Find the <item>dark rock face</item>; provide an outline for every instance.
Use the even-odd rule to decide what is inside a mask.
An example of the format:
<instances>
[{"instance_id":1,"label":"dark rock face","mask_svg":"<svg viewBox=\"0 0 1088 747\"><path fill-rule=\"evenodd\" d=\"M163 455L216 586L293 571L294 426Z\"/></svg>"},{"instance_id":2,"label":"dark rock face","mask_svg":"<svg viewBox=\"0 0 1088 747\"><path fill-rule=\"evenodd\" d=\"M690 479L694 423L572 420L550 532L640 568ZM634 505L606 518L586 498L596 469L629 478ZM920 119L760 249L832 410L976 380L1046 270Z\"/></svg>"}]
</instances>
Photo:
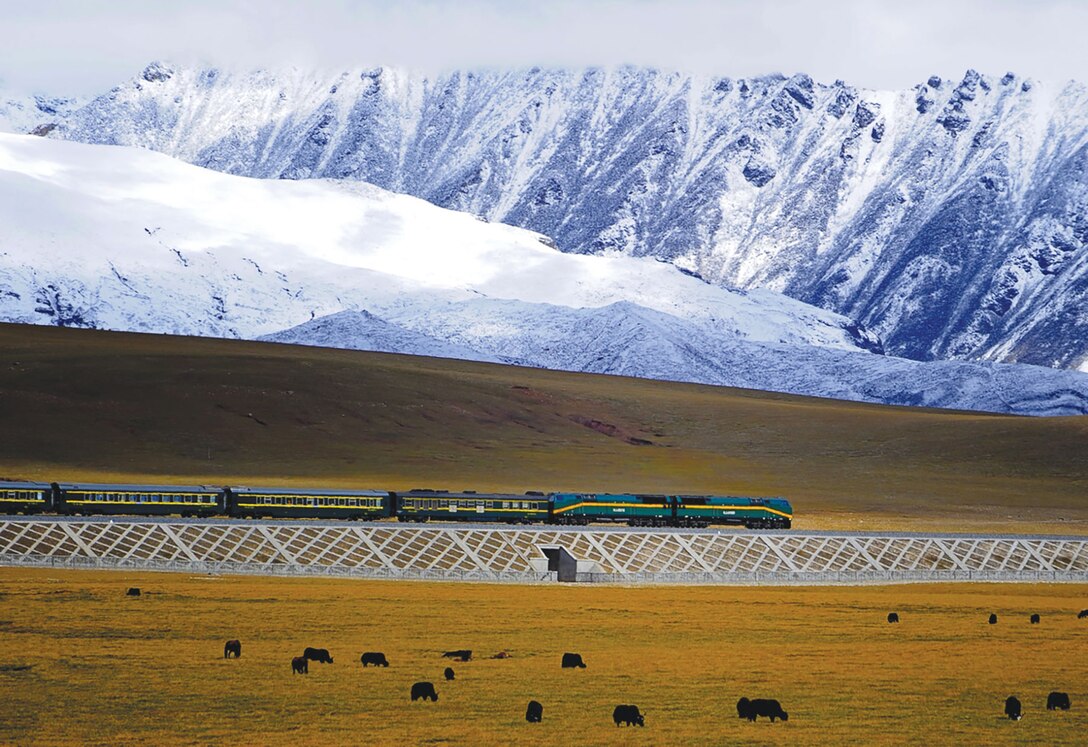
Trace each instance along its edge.
<instances>
[{"instance_id":1,"label":"dark rock face","mask_svg":"<svg viewBox=\"0 0 1088 747\"><path fill-rule=\"evenodd\" d=\"M758 161L752 157L745 165L742 173L747 180L756 187L763 187L775 177L776 171L768 164Z\"/></svg>"}]
</instances>

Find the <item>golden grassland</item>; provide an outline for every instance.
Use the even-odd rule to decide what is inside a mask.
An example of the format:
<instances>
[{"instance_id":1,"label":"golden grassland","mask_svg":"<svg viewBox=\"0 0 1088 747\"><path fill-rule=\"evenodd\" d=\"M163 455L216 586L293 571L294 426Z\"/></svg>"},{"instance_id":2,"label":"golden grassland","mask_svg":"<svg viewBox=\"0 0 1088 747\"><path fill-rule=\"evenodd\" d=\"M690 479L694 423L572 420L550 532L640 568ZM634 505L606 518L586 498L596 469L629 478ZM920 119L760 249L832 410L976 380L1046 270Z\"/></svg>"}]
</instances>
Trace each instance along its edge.
<instances>
[{"instance_id":1,"label":"golden grassland","mask_svg":"<svg viewBox=\"0 0 1088 747\"><path fill-rule=\"evenodd\" d=\"M1088 602L1088 585L907 585L891 587L601 587L482 585L0 568L0 742L15 744L547 744L927 744L1083 743L1088 726L1088 622L1075 616ZM734 703L741 696L777 698L791 716L787 724L738 720ZM306 646L329 647L335 664L311 664L309 676L292 676L289 660ZM635 703L648 715L645 729L613 726L611 711L619 703ZM423 679L436 683L438 703L409 702L410 685ZM1073 707L1069 712L1046 712L1046 694L1052 690L1068 691ZM1016 724L1002 717L1004 699L1012 693L1024 702L1024 720ZM391 667L362 669L358 656L366 650L384 651ZM581 652L589 668L563 671L558 664L564 651ZM524 723L524 709L530 698L544 703L543 724ZM479 658L451 665L440 652L469 647ZM222 660L223 641L241 639L242 659ZM513 655L505 661L482 658L502 649ZM441 678L448 663L458 675L451 684ZM884 622L889 610L899 611L901 625ZM144 590L139 599L124 596L129 585ZM991 610L1001 616L997 626L985 624ZM1028 625L1033 611L1042 614L1041 625Z\"/></svg>"},{"instance_id":2,"label":"golden grassland","mask_svg":"<svg viewBox=\"0 0 1088 747\"><path fill-rule=\"evenodd\" d=\"M47 480L157 481L408 489L414 487L519 491L537 489L786 495L796 504L796 528L959 530L1088 533L1088 417L1023 418L879 406L725 388L568 373L438 359L245 342L0 324L0 396L4 425L0 432L0 478Z\"/></svg>"}]
</instances>

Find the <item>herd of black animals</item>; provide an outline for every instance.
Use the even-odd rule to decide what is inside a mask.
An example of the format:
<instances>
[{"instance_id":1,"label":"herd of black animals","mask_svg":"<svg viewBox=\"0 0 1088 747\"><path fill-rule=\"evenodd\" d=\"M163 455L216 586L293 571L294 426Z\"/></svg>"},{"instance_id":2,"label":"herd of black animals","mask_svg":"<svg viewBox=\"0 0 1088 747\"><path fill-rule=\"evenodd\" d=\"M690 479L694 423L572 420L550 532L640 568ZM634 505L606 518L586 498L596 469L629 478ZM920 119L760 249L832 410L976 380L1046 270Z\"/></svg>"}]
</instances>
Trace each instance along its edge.
<instances>
[{"instance_id":1,"label":"herd of black animals","mask_svg":"<svg viewBox=\"0 0 1088 747\"><path fill-rule=\"evenodd\" d=\"M782 709L777 700L770 700L741 698L737 705L738 715L754 722L757 716L769 717L772 722L777 718L788 721L788 716ZM302 655L291 659L292 674L308 674L308 665L310 661L333 664L333 659L327 649L307 647ZM613 714L615 725L645 726L645 718L636 705L630 704L616 705ZM413 702L420 700L437 702L439 696L432 682L421 681L413 684L410 690L410 697ZM364 668L371 665L389 667L388 661L383 652L364 652L359 660ZM539 701L530 700L526 709L525 720L530 723L542 723L543 706ZM567 652L562 655L561 668L587 668L580 654ZM241 644L238 639L226 641L224 648L224 658L241 658ZM472 659L472 650L457 650L443 653L443 657L465 662ZM455 672L450 666L444 669L445 681L455 680ZM505 659L510 657L504 651L491 658Z\"/></svg>"},{"instance_id":2,"label":"herd of black animals","mask_svg":"<svg viewBox=\"0 0 1088 747\"><path fill-rule=\"evenodd\" d=\"M1070 699L1067 693L1054 691L1048 694L1046 706L1047 710L1070 710ZM1009 696L1005 702L1004 713L1011 720L1019 721L1022 717L1022 703L1016 696ZM888 623L899 623L900 621L898 613L893 612L888 614L887 619ZM1032 613L1029 619L1030 624L1041 624L1041 616L1037 613ZM999 619L995 613L990 613L987 624L996 625ZM1081 619L1088 618L1088 608L1078 613L1077 618ZM747 702L743 697L737 706L739 715L743 718L745 714L741 713L741 703ZM787 716L784 712L780 717L785 721ZM777 705L776 701L769 701Z\"/></svg>"},{"instance_id":3,"label":"herd of black animals","mask_svg":"<svg viewBox=\"0 0 1088 747\"><path fill-rule=\"evenodd\" d=\"M743 696L736 704L738 717L753 722L760 716L769 718L772 723L776 720L788 721L788 713L782 709L779 701L772 699L749 699ZM333 664L333 659L327 649L307 647L302 656L294 657L291 663L293 674L308 674L309 661ZM635 704L620 704L613 710L613 720L616 725L645 726L645 717ZM432 682L417 682L412 685L410 695L412 702L422 699L437 702L438 695ZM1071 704L1068 693L1054 691L1048 694L1046 706L1047 710L1070 710ZM1019 721L1022 717L1022 703L1016 696L1010 696L1005 700L1004 713L1009 719ZM370 665L388 667L389 663L383 652L364 652L359 660L364 668ZM528 723L540 723L542 719L543 705L532 699L527 706L525 718ZM561 668L587 668L580 654L567 652L562 655ZM224 658L240 658L242 645L237 639L227 641L224 646ZM465 662L472 659L472 650L455 650L442 653L443 657ZM443 673L446 681L455 680L455 674L451 667L446 667ZM897 612L887 614L887 623L901 623ZM1031 624L1040 624L1041 616L1034 612L1029 619ZM128 590L127 596L140 596L140 589L133 587ZM1077 613L1078 620L1088 618L1088 608ZM996 624L998 619L996 614L990 613L988 624ZM505 651L491 658L509 658Z\"/></svg>"}]
</instances>

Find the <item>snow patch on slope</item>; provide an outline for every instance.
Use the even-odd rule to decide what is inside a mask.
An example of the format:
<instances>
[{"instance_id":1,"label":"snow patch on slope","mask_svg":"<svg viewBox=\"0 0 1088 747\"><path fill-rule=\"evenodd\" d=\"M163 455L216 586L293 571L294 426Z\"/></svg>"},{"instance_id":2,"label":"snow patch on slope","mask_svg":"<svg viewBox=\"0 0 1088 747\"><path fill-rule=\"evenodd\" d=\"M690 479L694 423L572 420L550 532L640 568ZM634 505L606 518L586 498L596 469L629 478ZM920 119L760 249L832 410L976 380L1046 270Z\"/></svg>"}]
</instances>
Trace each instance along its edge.
<instances>
[{"instance_id":1,"label":"snow patch on slope","mask_svg":"<svg viewBox=\"0 0 1088 747\"><path fill-rule=\"evenodd\" d=\"M583 307L627 301L702 322L738 338L855 348L864 335L849 319L772 293L728 291L687 275L670 265L646 258L570 256L552 248L540 234L495 224L358 182L261 180L224 175L139 149L94 146L0 134L0 250L7 273L21 278L19 293L33 296L50 283L80 288L83 322L118 328L140 327L164 299L206 299L177 331L194 334L261 335L343 309L395 309L405 293L426 294L435 301L481 296ZM9 296L1 308L7 317L26 321L41 313L29 298L18 303ZM223 308L207 318L209 305Z\"/></svg>"},{"instance_id":2,"label":"snow patch on slope","mask_svg":"<svg viewBox=\"0 0 1088 747\"><path fill-rule=\"evenodd\" d=\"M625 302L587 310L514 301L482 298L440 305L408 304L380 323L386 329L399 331L384 334L391 343L380 350L427 354L410 336L444 340L473 351L476 357L535 367L737 387L867 402L1034 415L1079 415L1088 413L1088 375L1020 364L982 364L962 362L920 362L846 350L802 345L760 343L728 337L695 323ZM349 349L372 350L375 319L345 312L261 339L302 342ZM329 331L312 338L312 327L319 324Z\"/></svg>"}]
</instances>

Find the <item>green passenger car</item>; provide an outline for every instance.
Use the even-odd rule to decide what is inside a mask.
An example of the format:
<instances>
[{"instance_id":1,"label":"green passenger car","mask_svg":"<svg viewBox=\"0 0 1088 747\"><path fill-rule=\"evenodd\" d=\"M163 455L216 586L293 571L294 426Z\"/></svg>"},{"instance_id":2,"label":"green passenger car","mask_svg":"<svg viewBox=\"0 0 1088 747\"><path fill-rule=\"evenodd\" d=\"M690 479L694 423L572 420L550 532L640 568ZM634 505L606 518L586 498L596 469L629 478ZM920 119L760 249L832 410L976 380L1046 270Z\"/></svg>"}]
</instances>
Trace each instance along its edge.
<instances>
[{"instance_id":1,"label":"green passenger car","mask_svg":"<svg viewBox=\"0 0 1088 747\"><path fill-rule=\"evenodd\" d=\"M549 502L547 496L540 493L512 494L499 494L426 490L413 490L395 493L397 518L403 522L425 522L431 520L477 522L502 522L516 524L541 523L546 521L549 514Z\"/></svg>"},{"instance_id":2,"label":"green passenger car","mask_svg":"<svg viewBox=\"0 0 1088 747\"><path fill-rule=\"evenodd\" d=\"M34 514L54 510L53 489L48 483L28 482L4 481L0 483L0 514Z\"/></svg>"},{"instance_id":3,"label":"green passenger car","mask_svg":"<svg viewBox=\"0 0 1088 747\"><path fill-rule=\"evenodd\" d=\"M304 490L288 488L233 487L226 489L226 508L229 515L236 517L315 518L362 520L372 520L388 518L391 514L391 501L389 492L369 490Z\"/></svg>"},{"instance_id":4,"label":"green passenger car","mask_svg":"<svg viewBox=\"0 0 1088 747\"><path fill-rule=\"evenodd\" d=\"M224 513L223 490L218 487L175 485L101 484L92 483L68 484L61 483L55 489L55 509L58 513L67 514L98 515L102 514L175 515L186 517L210 517Z\"/></svg>"}]
</instances>

